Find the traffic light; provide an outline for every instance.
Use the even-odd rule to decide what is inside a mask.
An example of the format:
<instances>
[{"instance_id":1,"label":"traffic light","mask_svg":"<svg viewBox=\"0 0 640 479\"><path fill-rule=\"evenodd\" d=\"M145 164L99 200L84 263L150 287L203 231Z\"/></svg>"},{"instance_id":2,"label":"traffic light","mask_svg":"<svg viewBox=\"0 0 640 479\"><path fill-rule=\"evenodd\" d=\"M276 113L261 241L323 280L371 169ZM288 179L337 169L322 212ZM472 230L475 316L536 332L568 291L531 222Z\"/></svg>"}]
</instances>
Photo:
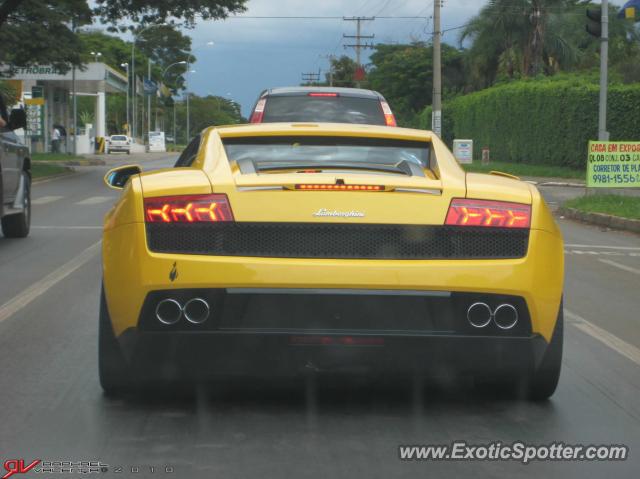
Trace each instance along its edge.
<instances>
[{"instance_id":1,"label":"traffic light","mask_svg":"<svg viewBox=\"0 0 640 479\"><path fill-rule=\"evenodd\" d=\"M602 34L602 29L601 25L602 17L602 11L600 8L596 9L588 8L586 11L586 16L591 21L586 24L586 31L592 36L600 38Z\"/></svg>"}]
</instances>

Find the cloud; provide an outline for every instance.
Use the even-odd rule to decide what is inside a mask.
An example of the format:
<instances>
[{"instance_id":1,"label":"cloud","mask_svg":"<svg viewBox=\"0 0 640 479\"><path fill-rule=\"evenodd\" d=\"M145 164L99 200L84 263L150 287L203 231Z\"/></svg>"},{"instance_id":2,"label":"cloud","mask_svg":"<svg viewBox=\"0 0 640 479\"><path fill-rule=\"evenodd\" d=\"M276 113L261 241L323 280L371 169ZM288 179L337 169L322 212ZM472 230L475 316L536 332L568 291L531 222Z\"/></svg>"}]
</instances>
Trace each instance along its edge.
<instances>
[{"instance_id":1,"label":"cloud","mask_svg":"<svg viewBox=\"0 0 640 479\"><path fill-rule=\"evenodd\" d=\"M397 43L430 39L433 26L431 19L433 4L430 0L328 0L313 2L306 0L252 0L247 3L248 9L242 16L321 16L339 17L334 19L231 18L223 21L202 21L193 29L186 32L191 36L198 61L194 66L196 72L190 77L190 90L203 95L211 93L221 95L230 92L232 97L242 105L243 113L248 114L258 94L267 87L300 84L302 72L326 71L329 62L322 56L330 54L355 56L353 50L343 48L344 40L351 43L353 39L343 39L343 34L355 35L355 22L342 21L342 16L423 16L427 19L390 19L380 18L362 24L362 33L376 35L372 42ZM443 28L452 28L463 24L480 9L484 2L469 0L446 0L442 12ZM445 34L444 40L450 43L457 43L457 30ZM212 48L204 46L211 41L216 42Z\"/></svg>"}]
</instances>

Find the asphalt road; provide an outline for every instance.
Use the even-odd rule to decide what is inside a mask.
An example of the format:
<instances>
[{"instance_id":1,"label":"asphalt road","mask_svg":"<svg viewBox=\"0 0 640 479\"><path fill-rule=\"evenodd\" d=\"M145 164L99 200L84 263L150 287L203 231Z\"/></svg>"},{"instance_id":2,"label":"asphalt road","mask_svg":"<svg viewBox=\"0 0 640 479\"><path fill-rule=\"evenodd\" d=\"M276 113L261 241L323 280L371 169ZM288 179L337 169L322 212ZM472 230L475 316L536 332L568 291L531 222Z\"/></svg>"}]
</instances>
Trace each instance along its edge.
<instances>
[{"instance_id":1,"label":"asphalt road","mask_svg":"<svg viewBox=\"0 0 640 479\"><path fill-rule=\"evenodd\" d=\"M34 185L33 233L25 240L0 239L0 466L6 459L84 461L99 461L109 465L109 473L127 477L233 478L256 477L587 477L630 478L640 475L640 236L610 231L561 220L567 249L565 355L560 386L551 400L542 404L501 399L463 385L402 384L390 389L367 384L343 385L310 383L253 387L225 385L184 398L168 395L112 399L104 398L97 379L97 318L101 270L99 248L101 219L117 195L101 184L105 168L85 168L80 174ZM524 441L539 444L561 441L570 444L627 444L631 456L624 462L538 462L527 466L512 462L401 462L397 446L411 444L447 444L455 440L477 443ZM145 169L167 165L176 155L158 155L141 159ZM550 201L569 192L543 189ZM109 158L110 163L135 161L134 156Z\"/></svg>"}]
</instances>

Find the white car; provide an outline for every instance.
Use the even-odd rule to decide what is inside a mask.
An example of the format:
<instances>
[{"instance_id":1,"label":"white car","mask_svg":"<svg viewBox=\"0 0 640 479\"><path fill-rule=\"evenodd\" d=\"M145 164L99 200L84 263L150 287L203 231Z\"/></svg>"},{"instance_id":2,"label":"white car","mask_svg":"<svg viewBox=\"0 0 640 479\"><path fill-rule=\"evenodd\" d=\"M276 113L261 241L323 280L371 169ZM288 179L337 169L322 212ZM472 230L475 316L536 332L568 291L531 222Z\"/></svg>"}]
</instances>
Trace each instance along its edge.
<instances>
[{"instance_id":1,"label":"white car","mask_svg":"<svg viewBox=\"0 0 640 479\"><path fill-rule=\"evenodd\" d=\"M130 155L131 146L131 142L129 138L125 135L111 135L107 140L106 150L107 154L111 154L113 152L125 152Z\"/></svg>"}]
</instances>

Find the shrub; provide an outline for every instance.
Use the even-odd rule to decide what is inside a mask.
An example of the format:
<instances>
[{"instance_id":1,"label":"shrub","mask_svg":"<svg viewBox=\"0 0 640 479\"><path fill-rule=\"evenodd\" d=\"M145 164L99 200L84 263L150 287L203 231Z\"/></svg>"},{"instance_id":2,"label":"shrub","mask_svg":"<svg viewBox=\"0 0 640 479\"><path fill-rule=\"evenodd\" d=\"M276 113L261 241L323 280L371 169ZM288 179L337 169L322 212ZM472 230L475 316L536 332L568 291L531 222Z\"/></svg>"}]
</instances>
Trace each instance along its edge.
<instances>
[{"instance_id":1,"label":"shrub","mask_svg":"<svg viewBox=\"0 0 640 479\"><path fill-rule=\"evenodd\" d=\"M443 122L444 140L451 145L453 138L469 138L474 140L475 157L479 159L481 147L490 147L492 160L507 162L566 166L574 168L585 168L587 156L587 142L597 138L599 87L597 83L582 77L562 76L558 78L532 79L522 80L499 85L481 91L454 98L443 106ZM610 85L608 99L608 127L612 141L640 141L640 84L624 85ZM432 109L428 108L419 116L420 128L430 129Z\"/></svg>"}]
</instances>

